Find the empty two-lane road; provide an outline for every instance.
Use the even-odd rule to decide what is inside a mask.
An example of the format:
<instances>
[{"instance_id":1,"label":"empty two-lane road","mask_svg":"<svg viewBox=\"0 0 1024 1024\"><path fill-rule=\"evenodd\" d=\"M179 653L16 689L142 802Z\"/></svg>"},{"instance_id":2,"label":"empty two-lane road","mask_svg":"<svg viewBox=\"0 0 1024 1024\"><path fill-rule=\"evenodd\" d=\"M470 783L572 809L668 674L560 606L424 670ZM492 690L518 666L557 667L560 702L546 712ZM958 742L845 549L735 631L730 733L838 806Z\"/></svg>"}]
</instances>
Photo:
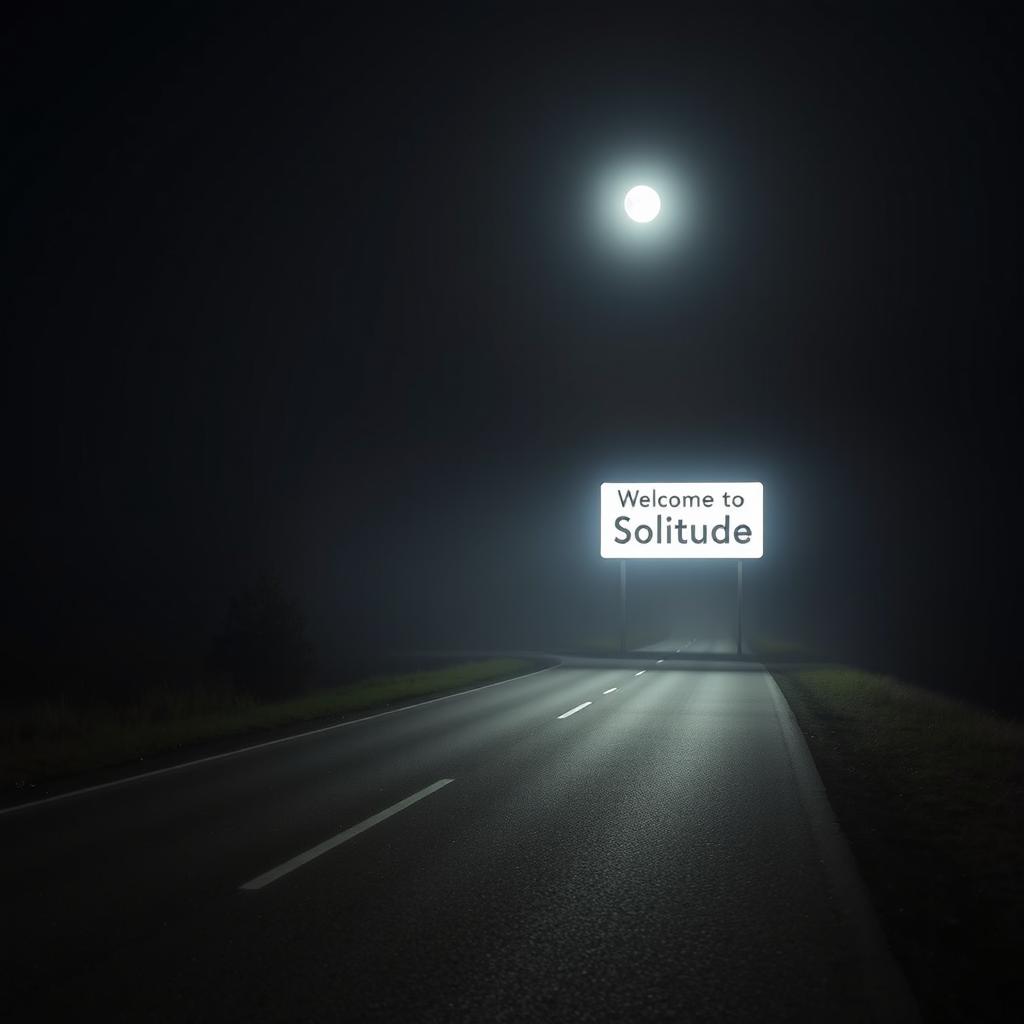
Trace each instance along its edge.
<instances>
[{"instance_id":1,"label":"empty two-lane road","mask_svg":"<svg viewBox=\"0 0 1024 1024\"><path fill-rule=\"evenodd\" d=\"M106 1019L506 1021L617 1020L908 1020L914 1014L876 929L798 733L772 679L756 664L671 660L685 638L631 660L571 664L134 782L0 814L7 1004L19 1019L61 1019L101 1012Z\"/></svg>"}]
</instances>

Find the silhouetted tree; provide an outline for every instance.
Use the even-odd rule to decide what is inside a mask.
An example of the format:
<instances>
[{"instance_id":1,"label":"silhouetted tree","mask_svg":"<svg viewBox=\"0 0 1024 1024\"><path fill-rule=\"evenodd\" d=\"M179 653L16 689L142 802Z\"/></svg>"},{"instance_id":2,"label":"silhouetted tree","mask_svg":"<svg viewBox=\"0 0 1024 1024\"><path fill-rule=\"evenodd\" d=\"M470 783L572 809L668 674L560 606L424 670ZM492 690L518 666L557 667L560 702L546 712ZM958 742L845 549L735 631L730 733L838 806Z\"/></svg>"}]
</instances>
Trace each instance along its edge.
<instances>
[{"instance_id":1,"label":"silhouetted tree","mask_svg":"<svg viewBox=\"0 0 1024 1024\"><path fill-rule=\"evenodd\" d=\"M278 580L265 575L254 584L246 587L230 602L224 630L215 640L211 661L214 668L229 672L236 687L260 696L284 696L301 691L308 683L313 669L313 650L307 638L305 617L297 605L286 596Z\"/></svg>"}]
</instances>

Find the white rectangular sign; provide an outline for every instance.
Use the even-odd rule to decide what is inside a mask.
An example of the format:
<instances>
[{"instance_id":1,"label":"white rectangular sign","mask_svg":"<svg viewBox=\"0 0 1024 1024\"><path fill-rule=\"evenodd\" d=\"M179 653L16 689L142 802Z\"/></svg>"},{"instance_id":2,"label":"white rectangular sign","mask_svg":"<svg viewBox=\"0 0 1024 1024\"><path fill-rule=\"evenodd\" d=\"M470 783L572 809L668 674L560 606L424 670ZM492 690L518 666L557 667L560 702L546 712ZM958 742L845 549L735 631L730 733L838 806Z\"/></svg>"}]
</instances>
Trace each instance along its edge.
<instances>
[{"instance_id":1,"label":"white rectangular sign","mask_svg":"<svg viewBox=\"0 0 1024 1024\"><path fill-rule=\"evenodd\" d=\"M615 559L716 558L739 559L760 558L763 554L763 484L759 482L698 482L694 483L602 483L601 488L601 557Z\"/></svg>"}]
</instances>

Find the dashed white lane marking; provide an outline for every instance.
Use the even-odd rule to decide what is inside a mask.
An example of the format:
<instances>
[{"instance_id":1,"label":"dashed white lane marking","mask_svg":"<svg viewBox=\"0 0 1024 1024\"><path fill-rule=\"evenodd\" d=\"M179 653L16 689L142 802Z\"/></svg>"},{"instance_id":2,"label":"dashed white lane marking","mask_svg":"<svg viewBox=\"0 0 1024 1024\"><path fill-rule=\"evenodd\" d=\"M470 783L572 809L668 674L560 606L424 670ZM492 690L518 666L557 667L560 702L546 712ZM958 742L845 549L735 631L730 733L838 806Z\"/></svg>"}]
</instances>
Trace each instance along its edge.
<instances>
[{"instance_id":1,"label":"dashed white lane marking","mask_svg":"<svg viewBox=\"0 0 1024 1024\"><path fill-rule=\"evenodd\" d=\"M639 672L635 673L635 677L638 677L644 674L646 670L640 670Z\"/></svg>"},{"instance_id":2,"label":"dashed white lane marking","mask_svg":"<svg viewBox=\"0 0 1024 1024\"><path fill-rule=\"evenodd\" d=\"M603 695L606 695L616 691L618 687L613 687L605 691L603 691Z\"/></svg>"},{"instance_id":3,"label":"dashed white lane marking","mask_svg":"<svg viewBox=\"0 0 1024 1024\"><path fill-rule=\"evenodd\" d=\"M241 890L259 890L390 817L398 813L442 788L455 780L449 779L442 779L342 832L330 839L304 852L242 885Z\"/></svg>"},{"instance_id":4,"label":"dashed white lane marking","mask_svg":"<svg viewBox=\"0 0 1024 1024\"><path fill-rule=\"evenodd\" d=\"M587 701L558 716L558 719L564 719L592 704L593 702Z\"/></svg>"}]
</instances>

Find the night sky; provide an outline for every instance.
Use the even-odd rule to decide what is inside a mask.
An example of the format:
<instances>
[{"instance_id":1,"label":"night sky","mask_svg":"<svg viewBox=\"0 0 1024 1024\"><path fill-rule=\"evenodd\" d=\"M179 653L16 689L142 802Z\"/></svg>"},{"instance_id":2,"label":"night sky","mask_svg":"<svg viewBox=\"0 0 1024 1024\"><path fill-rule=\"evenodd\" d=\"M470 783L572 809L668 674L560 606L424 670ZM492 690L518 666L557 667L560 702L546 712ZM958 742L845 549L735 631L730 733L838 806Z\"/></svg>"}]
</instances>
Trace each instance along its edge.
<instances>
[{"instance_id":1,"label":"night sky","mask_svg":"<svg viewBox=\"0 0 1024 1024\"><path fill-rule=\"evenodd\" d=\"M4 450L8 527L4 644L28 664L199 651L238 588L264 571L277 576L306 612L324 675L357 648L543 646L613 627L618 567L598 558L598 488L602 480L764 480L767 555L747 572L752 614L767 630L809 637L833 653L984 700L1017 701L1012 673L1019 567L1020 193L1020 27L1004 9L756 5L751 11L617 6L612 13L377 8L165 5L112 10L26 6L4 29ZM729 629L729 567L691 565L637 570L637 614L675 600L696 629ZM610 229L606 197L621 177L650 169L672 185L674 226L648 245Z\"/></svg>"}]
</instances>

